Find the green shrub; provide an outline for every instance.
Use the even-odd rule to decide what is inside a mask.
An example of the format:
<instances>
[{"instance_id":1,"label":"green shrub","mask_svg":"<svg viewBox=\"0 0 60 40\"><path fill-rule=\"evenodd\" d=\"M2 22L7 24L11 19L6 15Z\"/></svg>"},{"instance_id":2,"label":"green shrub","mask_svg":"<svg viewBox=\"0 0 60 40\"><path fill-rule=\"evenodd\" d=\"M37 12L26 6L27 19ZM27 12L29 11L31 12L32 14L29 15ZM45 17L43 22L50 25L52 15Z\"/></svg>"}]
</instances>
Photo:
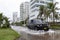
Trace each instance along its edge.
<instances>
[{"instance_id":1,"label":"green shrub","mask_svg":"<svg viewBox=\"0 0 60 40\"><path fill-rule=\"evenodd\" d=\"M21 21L20 24L21 27L24 23L24 21Z\"/></svg>"},{"instance_id":2,"label":"green shrub","mask_svg":"<svg viewBox=\"0 0 60 40\"><path fill-rule=\"evenodd\" d=\"M54 24L55 25L51 25L50 28L53 29L60 29L60 25Z\"/></svg>"}]
</instances>

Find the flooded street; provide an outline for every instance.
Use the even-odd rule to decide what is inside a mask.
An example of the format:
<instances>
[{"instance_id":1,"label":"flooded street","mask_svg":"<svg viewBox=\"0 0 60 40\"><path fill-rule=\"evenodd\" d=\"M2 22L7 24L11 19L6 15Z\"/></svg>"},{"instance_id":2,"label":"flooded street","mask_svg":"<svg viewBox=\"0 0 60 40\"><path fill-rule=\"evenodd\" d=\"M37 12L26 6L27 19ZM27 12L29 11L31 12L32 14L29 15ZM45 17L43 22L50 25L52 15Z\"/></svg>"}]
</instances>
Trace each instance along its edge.
<instances>
[{"instance_id":1,"label":"flooded street","mask_svg":"<svg viewBox=\"0 0 60 40\"><path fill-rule=\"evenodd\" d=\"M28 28L18 27L14 27L14 30L18 31L19 34L20 32L21 37L16 40L60 40L60 30L51 30L50 28L50 30L46 32L42 30L43 31L37 31L29 30ZM16 28L16 29L15 30L15 28Z\"/></svg>"},{"instance_id":2,"label":"flooded street","mask_svg":"<svg viewBox=\"0 0 60 40\"><path fill-rule=\"evenodd\" d=\"M32 38L29 40L60 40L60 38L59 34L54 34L56 33L51 34L47 33L46 34L42 34L38 36L37 35L33 35L29 38Z\"/></svg>"},{"instance_id":3,"label":"flooded street","mask_svg":"<svg viewBox=\"0 0 60 40\"><path fill-rule=\"evenodd\" d=\"M17 40L60 40L60 33L56 31L53 33L48 33L48 32L44 34L33 35L31 34L25 34L22 36L20 36L22 37Z\"/></svg>"}]
</instances>

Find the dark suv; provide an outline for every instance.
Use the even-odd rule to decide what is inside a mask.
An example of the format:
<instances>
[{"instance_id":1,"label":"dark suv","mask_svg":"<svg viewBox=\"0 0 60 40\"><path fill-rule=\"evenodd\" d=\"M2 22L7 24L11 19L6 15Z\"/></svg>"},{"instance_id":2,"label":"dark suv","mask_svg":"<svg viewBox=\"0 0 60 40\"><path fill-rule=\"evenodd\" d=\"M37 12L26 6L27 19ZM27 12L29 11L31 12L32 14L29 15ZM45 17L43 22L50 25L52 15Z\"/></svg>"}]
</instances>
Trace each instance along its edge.
<instances>
[{"instance_id":1,"label":"dark suv","mask_svg":"<svg viewBox=\"0 0 60 40\"><path fill-rule=\"evenodd\" d=\"M49 30L49 26L48 23L45 22L39 19L34 19L32 20L31 20L27 22L27 26L29 29L36 30L41 30L48 31Z\"/></svg>"}]
</instances>

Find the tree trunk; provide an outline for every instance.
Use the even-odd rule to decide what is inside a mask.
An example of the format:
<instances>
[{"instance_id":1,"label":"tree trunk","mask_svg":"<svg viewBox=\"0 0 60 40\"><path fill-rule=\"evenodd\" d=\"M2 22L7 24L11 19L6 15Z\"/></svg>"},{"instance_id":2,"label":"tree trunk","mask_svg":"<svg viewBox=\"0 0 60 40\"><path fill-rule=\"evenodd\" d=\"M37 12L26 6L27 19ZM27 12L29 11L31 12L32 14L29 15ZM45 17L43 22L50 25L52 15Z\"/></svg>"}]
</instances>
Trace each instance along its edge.
<instances>
[{"instance_id":1,"label":"tree trunk","mask_svg":"<svg viewBox=\"0 0 60 40\"><path fill-rule=\"evenodd\" d=\"M53 24L55 24L54 14L55 14L53 11Z\"/></svg>"}]
</instances>

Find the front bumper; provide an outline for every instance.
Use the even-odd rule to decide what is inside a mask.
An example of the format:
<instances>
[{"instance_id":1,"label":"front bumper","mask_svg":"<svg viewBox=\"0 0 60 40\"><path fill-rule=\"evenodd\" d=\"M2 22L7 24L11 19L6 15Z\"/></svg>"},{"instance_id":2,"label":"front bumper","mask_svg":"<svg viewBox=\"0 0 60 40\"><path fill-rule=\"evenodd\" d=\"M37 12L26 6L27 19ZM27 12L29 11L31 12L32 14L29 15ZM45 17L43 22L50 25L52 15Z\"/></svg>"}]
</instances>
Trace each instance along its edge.
<instances>
[{"instance_id":1,"label":"front bumper","mask_svg":"<svg viewBox=\"0 0 60 40\"><path fill-rule=\"evenodd\" d=\"M37 24L36 28L37 26L37 30L44 30L49 29L49 26L45 25L40 26L42 25L38 26Z\"/></svg>"}]
</instances>

